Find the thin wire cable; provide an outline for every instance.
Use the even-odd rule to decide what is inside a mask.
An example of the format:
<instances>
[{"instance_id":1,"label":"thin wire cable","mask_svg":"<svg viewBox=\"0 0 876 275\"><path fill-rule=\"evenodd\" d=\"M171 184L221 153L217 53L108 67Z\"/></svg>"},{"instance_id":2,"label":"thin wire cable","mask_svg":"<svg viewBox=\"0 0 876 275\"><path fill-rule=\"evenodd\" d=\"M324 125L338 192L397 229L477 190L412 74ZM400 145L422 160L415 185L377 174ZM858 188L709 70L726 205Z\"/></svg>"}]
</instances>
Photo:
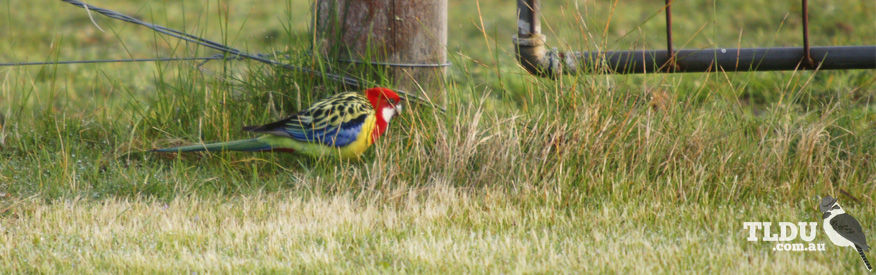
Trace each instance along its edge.
<instances>
[{"instance_id":1,"label":"thin wire cable","mask_svg":"<svg viewBox=\"0 0 876 275\"><path fill-rule=\"evenodd\" d=\"M447 67L453 65L449 62L445 63L404 63L382 62L374 62L358 60L350 60L342 59L338 62L372 65L382 66L397 67L423 67L427 68L442 67Z\"/></svg>"},{"instance_id":2,"label":"thin wire cable","mask_svg":"<svg viewBox=\"0 0 876 275\"><path fill-rule=\"evenodd\" d=\"M175 58L173 57L151 58L127 59L109 59L87 60L75 60L53 61L20 62L0 63L0 67L9 66L25 66L48 65L58 65L81 64L110 63L120 63L143 62L163 62L186 61L207 61L212 60L223 59L226 57L220 56L218 57L214 56L208 57L179 57Z\"/></svg>"},{"instance_id":3,"label":"thin wire cable","mask_svg":"<svg viewBox=\"0 0 876 275\"><path fill-rule=\"evenodd\" d=\"M206 39L179 31L150 23L125 15L115 11L102 8L87 4L77 0L62 0L62 1L103 15L115 19L143 26L159 33L171 36L186 41L201 45L209 48L227 53L235 57L241 57L261 62L266 64L280 67L289 70L312 74L313 75L322 75L333 81L339 82L345 85L354 87L358 89L364 88L363 83L357 79L345 76L313 70L261 57L260 55L252 54ZM430 101L402 90L395 89L395 91L407 97L426 103L430 103ZM433 104L426 104L444 112L444 109Z\"/></svg>"}]
</instances>

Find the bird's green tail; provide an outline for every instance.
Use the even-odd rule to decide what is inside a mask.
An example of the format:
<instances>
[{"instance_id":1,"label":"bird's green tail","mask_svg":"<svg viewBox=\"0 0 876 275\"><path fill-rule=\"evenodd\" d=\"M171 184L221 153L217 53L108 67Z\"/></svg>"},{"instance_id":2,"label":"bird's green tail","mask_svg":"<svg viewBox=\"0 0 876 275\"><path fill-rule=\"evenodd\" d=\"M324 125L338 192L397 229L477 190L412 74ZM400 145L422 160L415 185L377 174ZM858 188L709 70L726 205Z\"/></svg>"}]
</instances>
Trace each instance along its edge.
<instances>
[{"instance_id":1,"label":"bird's green tail","mask_svg":"<svg viewBox=\"0 0 876 275\"><path fill-rule=\"evenodd\" d=\"M264 142L259 138L255 138L251 139L241 140L217 143L193 145L151 150L154 152L185 152L208 151L246 151L250 152L257 151L266 151L274 149L270 145Z\"/></svg>"}]
</instances>

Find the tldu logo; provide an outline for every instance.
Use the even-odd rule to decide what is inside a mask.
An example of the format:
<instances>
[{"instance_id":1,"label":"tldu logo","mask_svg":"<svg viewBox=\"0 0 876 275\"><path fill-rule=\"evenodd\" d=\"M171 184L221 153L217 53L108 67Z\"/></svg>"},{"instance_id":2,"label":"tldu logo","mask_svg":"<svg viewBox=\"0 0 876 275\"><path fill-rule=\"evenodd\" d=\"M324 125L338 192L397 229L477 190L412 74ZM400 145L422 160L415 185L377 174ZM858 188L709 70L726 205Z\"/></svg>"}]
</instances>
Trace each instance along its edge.
<instances>
[{"instance_id":1,"label":"tldu logo","mask_svg":"<svg viewBox=\"0 0 876 275\"><path fill-rule=\"evenodd\" d=\"M800 222L796 223L788 222L778 222L779 232L774 234L773 223L769 222L744 222L743 227L749 231L748 241L758 241L783 242L775 245L773 251L825 251L824 243L810 243L815 239L817 228L817 222ZM799 237L803 241L808 243L808 245L803 243L787 243L795 240ZM758 237L759 230L763 232L761 240Z\"/></svg>"},{"instance_id":2,"label":"tldu logo","mask_svg":"<svg viewBox=\"0 0 876 275\"><path fill-rule=\"evenodd\" d=\"M774 232L773 222L744 222L743 227L749 231L747 241L761 241L780 242L773 247L773 251L825 251L825 243L812 243L816 236L817 222L778 222L778 233ZM851 247L858 253L867 269L873 271L864 251L870 250L861 226L857 220L843 210L835 198L825 196L818 207L822 213L823 229L832 243L841 247ZM799 238L804 242L791 242Z\"/></svg>"}]
</instances>

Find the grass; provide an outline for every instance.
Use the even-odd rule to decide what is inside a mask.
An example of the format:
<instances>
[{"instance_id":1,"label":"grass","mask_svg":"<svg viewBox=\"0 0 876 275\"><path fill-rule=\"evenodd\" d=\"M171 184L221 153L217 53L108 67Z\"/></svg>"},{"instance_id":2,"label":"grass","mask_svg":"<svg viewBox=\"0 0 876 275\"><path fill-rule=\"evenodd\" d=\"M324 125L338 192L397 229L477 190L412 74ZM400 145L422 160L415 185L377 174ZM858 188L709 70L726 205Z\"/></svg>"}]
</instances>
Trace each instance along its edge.
<instances>
[{"instance_id":1,"label":"grass","mask_svg":"<svg viewBox=\"0 0 876 275\"><path fill-rule=\"evenodd\" d=\"M474 1L450 1L448 99L446 115L424 106L393 121L389 134L359 161L304 158L292 155L263 153L187 154L179 157L141 153L154 147L247 137L240 126L270 122L339 89L336 84L276 71L252 62L210 62L203 73L190 63L122 64L0 68L0 113L5 117L0 140L0 273L346 272L458 272L489 273L572 272L602 273L704 271L759 273L860 272L864 268L853 251L828 244L826 252L773 252L771 242L747 242L743 221L819 221L816 196L831 194L861 222L871 241L876 238L876 213L872 212L876 177L875 77L872 70L568 76L556 81L529 76L514 61L510 38L515 31L514 6L506 1L483 0L479 11ZM9 61L211 55L208 51L155 35L143 29L95 17L105 32L97 31L82 10L54 0L29 3L10 1L4 5L0 60ZM140 3L136 1L88 1L256 52L288 51L297 64L309 64L306 1ZM690 1L673 6L676 48L797 46L799 42L799 4L776 1ZM578 50L659 48L663 44L661 6L650 3L609 3L546 1L543 27L553 47ZM813 3L811 28L813 45L876 45L872 0ZM823 233L814 242L829 242Z\"/></svg>"}]
</instances>

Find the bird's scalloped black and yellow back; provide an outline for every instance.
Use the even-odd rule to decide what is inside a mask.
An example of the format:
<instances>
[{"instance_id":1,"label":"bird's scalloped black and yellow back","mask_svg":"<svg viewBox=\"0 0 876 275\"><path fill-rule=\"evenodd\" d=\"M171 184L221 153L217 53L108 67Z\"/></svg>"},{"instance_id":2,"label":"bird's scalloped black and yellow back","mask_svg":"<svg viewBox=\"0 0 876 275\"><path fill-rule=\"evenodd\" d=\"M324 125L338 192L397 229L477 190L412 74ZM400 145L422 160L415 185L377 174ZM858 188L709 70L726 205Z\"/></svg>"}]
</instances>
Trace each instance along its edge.
<instances>
[{"instance_id":1,"label":"bird's scalloped black and yellow back","mask_svg":"<svg viewBox=\"0 0 876 275\"><path fill-rule=\"evenodd\" d=\"M373 112L373 108L368 100L362 94L355 92L346 92L331 96L316 103L304 112L310 121L300 121L304 123L309 123L311 127L318 129L324 128L330 125L338 125L352 118L358 117L364 114L368 114ZM299 116L300 119L304 120L303 116Z\"/></svg>"}]
</instances>

